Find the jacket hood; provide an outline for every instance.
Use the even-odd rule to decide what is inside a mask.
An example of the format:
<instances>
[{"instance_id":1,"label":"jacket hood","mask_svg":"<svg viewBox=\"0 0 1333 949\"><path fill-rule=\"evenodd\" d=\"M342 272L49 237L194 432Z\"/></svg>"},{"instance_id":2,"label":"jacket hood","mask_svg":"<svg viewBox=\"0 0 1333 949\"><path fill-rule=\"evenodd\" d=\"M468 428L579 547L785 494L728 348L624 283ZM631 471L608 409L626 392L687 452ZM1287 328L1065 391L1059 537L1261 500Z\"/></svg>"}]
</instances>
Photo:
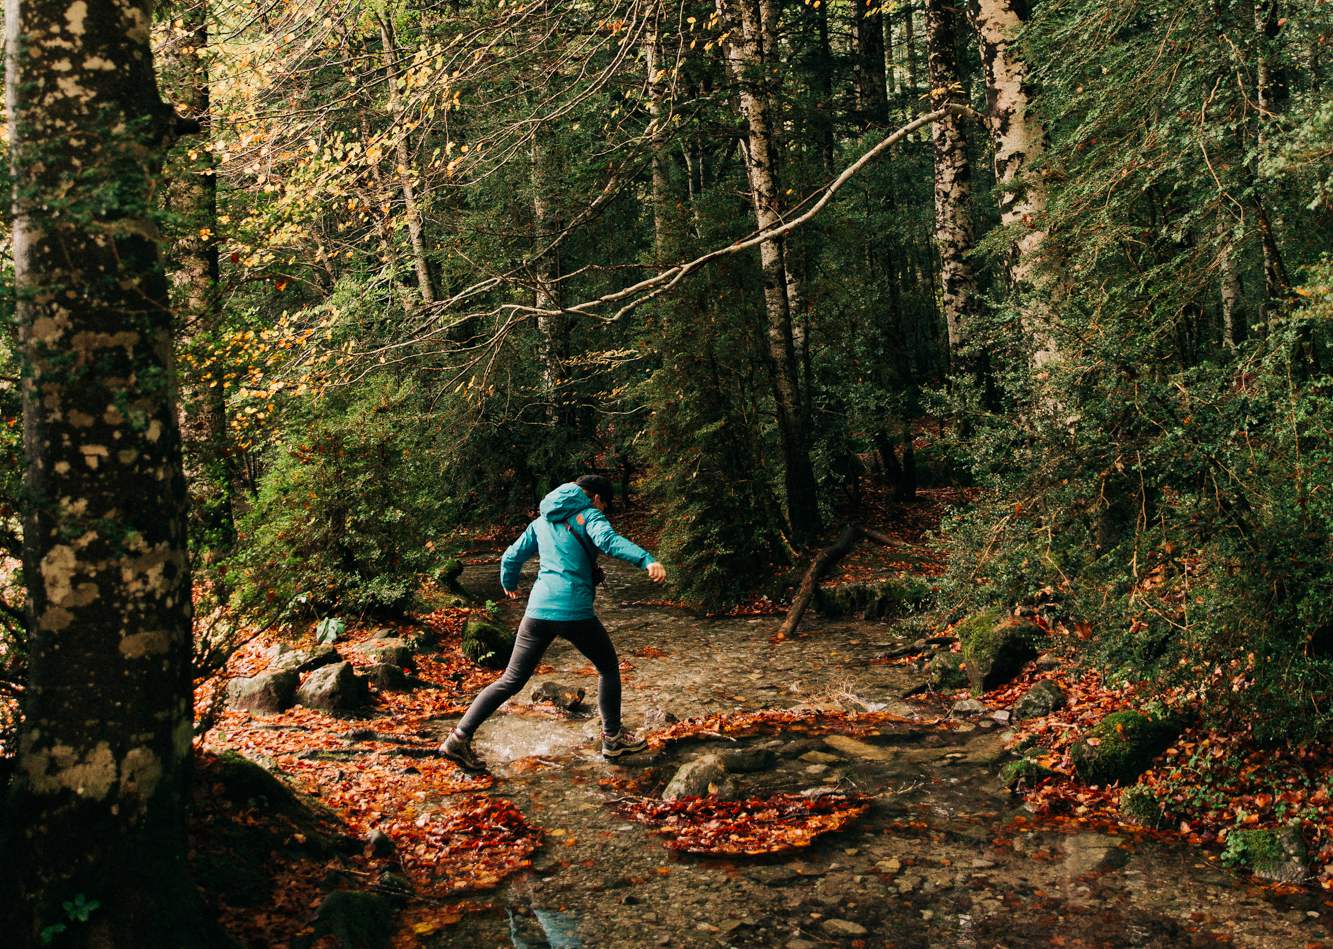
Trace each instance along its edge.
<instances>
[{"instance_id":1,"label":"jacket hood","mask_svg":"<svg viewBox=\"0 0 1333 949\"><path fill-rule=\"evenodd\" d=\"M550 492L540 503L540 513L546 520L556 523L569 519L581 511L592 506L592 501L584 491L575 483L571 482L562 485Z\"/></svg>"}]
</instances>

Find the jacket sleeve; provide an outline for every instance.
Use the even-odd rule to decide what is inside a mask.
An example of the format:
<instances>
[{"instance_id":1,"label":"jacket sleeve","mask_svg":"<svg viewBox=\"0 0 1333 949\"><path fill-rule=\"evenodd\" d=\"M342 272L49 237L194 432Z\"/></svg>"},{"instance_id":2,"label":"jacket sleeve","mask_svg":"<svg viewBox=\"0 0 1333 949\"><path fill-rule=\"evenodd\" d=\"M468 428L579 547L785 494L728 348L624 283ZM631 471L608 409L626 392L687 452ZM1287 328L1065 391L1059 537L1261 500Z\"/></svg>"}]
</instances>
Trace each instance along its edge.
<instances>
[{"instance_id":1,"label":"jacket sleeve","mask_svg":"<svg viewBox=\"0 0 1333 949\"><path fill-rule=\"evenodd\" d=\"M583 512L586 521L585 528L589 537L597 548L604 553L643 568L656 561L648 552L616 533L610 522L603 513L594 509L588 509Z\"/></svg>"},{"instance_id":2,"label":"jacket sleeve","mask_svg":"<svg viewBox=\"0 0 1333 949\"><path fill-rule=\"evenodd\" d=\"M534 524L530 523L524 532L505 551L501 560L501 586L508 591L516 590L518 585L523 564L538 552L538 544Z\"/></svg>"}]
</instances>

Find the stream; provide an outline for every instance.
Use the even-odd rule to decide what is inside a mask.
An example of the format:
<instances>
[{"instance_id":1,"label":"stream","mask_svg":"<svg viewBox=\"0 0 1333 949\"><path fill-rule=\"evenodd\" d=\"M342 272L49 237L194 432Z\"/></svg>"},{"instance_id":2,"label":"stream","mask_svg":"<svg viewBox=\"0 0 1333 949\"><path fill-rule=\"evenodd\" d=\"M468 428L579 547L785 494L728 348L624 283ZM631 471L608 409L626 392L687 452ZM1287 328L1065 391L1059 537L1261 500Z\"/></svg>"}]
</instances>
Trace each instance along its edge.
<instances>
[{"instance_id":1,"label":"stream","mask_svg":"<svg viewBox=\"0 0 1333 949\"><path fill-rule=\"evenodd\" d=\"M587 689L586 706L595 710L596 676L588 662L562 639L553 645L530 685L478 731L475 744L497 777L492 794L509 797L547 836L530 869L483 896L495 909L468 915L436 944L473 947L777 947L1212 946L1302 947L1330 940L1333 916L1318 893L1279 895L1227 870L1195 847L1037 819L995 777L1004 752L1004 726L988 719L940 727L933 709L898 698L921 679L912 668L870 664L869 659L902 642L891 623L825 620L809 613L797 639L771 644L780 617L699 618L673 609L632 604L662 595L638 570L609 562L598 610L621 655L626 725L641 730L698 715L794 706L889 711L918 719L856 740L795 734L689 740L612 764L599 755L597 716L562 718L530 705L530 689L546 681ZM651 829L626 820L607 805L617 793L598 784L608 777L635 775L658 791L682 763L707 752L755 745L773 751L773 767L737 777L745 794L826 787L872 794L876 802L861 820L790 855L735 860L674 854ZM469 567L463 582L475 592L498 598L495 563ZM517 623L522 606L505 612L505 622Z\"/></svg>"}]
</instances>

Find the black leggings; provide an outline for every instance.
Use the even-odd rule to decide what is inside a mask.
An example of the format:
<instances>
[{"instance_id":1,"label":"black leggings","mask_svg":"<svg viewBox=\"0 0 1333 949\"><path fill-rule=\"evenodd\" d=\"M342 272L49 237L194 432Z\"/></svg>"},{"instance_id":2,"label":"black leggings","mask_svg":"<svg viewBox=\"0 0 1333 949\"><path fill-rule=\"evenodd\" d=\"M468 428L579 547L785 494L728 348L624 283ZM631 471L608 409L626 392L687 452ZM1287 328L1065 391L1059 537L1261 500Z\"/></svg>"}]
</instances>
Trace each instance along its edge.
<instances>
[{"instance_id":1,"label":"black leggings","mask_svg":"<svg viewBox=\"0 0 1333 949\"><path fill-rule=\"evenodd\" d=\"M453 730L466 739L506 701L519 692L531 677L547 648L556 637L565 638L593 663L599 674L598 702L604 730L608 735L618 732L621 725L621 683L616 651L604 627L596 617L574 621L543 620L525 616L519 626L511 658L502 676L482 690Z\"/></svg>"}]
</instances>

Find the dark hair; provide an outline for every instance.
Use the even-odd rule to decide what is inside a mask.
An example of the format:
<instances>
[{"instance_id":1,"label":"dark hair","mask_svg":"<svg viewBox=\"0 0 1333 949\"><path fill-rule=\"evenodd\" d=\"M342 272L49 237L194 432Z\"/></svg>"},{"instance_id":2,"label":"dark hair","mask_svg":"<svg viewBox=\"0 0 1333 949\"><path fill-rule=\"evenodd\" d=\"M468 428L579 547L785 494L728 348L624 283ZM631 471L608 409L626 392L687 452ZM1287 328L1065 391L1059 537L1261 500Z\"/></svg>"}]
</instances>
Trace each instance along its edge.
<instances>
[{"instance_id":1,"label":"dark hair","mask_svg":"<svg viewBox=\"0 0 1333 949\"><path fill-rule=\"evenodd\" d=\"M590 495L600 497L609 508L614 501L615 491L613 483L606 477L594 474L585 474L576 479L575 483Z\"/></svg>"}]
</instances>

